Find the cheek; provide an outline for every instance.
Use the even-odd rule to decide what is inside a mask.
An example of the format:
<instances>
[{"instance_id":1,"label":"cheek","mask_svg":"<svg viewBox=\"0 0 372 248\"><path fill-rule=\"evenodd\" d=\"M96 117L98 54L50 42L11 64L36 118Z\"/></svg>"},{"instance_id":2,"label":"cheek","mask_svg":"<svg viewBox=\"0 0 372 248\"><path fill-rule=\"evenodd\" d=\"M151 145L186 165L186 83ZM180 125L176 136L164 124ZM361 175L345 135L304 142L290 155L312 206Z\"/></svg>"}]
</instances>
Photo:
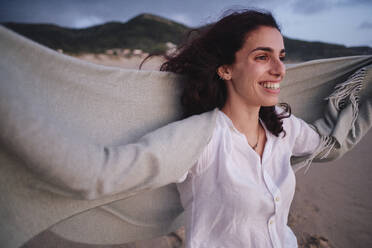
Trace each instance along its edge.
<instances>
[{"instance_id":1,"label":"cheek","mask_svg":"<svg viewBox=\"0 0 372 248\"><path fill-rule=\"evenodd\" d=\"M265 70L264 66L260 66L253 64L245 64L244 66L240 66L237 70L236 69L233 75L234 81L236 82L235 86L239 91L244 92L246 93L244 94L255 94L259 85L258 83L263 80L264 80L263 75L265 74Z\"/></svg>"},{"instance_id":2,"label":"cheek","mask_svg":"<svg viewBox=\"0 0 372 248\"><path fill-rule=\"evenodd\" d=\"M265 73L266 69L264 65L257 63L252 62L250 63L246 63L244 67L239 70L242 72L242 76L243 76L250 79L248 80L255 80L260 77Z\"/></svg>"},{"instance_id":3,"label":"cheek","mask_svg":"<svg viewBox=\"0 0 372 248\"><path fill-rule=\"evenodd\" d=\"M257 94L257 87L255 82L256 81L252 79L254 78L249 77L242 80L240 80L238 85L237 89L240 94L250 98L255 95Z\"/></svg>"},{"instance_id":4,"label":"cheek","mask_svg":"<svg viewBox=\"0 0 372 248\"><path fill-rule=\"evenodd\" d=\"M257 80L255 81L262 79L263 75L265 74L266 70L264 66L255 66L250 68L249 72L252 78L252 80Z\"/></svg>"},{"instance_id":5,"label":"cheek","mask_svg":"<svg viewBox=\"0 0 372 248\"><path fill-rule=\"evenodd\" d=\"M260 68L254 67L252 68L247 68L247 69L244 74L244 80L246 83L246 85L252 89L256 89L255 88L260 85L258 83L263 80L262 74L263 76L264 72L265 71Z\"/></svg>"}]
</instances>

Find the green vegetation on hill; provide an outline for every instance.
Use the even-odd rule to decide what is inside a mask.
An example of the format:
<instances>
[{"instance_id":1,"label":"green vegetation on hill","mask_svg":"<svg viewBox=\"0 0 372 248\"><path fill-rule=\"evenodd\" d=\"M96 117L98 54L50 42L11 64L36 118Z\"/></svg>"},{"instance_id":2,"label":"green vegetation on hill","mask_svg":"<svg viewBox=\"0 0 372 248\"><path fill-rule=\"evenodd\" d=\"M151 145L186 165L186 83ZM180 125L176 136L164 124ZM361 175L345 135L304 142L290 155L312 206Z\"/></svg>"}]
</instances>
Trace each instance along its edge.
<instances>
[{"instance_id":1,"label":"green vegetation on hill","mask_svg":"<svg viewBox=\"0 0 372 248\"><path fill-rule=\"evenodd\" d=\"M56 25L48 24L3 23L3 25L37 42L55 50L61 49L66 53L74 54L85 53L102 53L109 49L119 48L124 49L140 49L145 52L150 53L161 53L167 51L166 42L170 42L177 45L181 42L190 28L186 26L162 17L157 16L150 14L141 14L125 23L115 22L111 22L82 29L76 29L60 27ZM284 37L288 60L294 62L315 59L355 55L372 54L372 47L347 47L340 45L331 44L319 42L309 42L292 39Z\"/></svg>"},{"instance_id":2,"label":"green vegetation on hill","mask_svg":"<svg viewBox=\"0 0 372 248\"><path fill-rule=\"evenodd\" d=\"M4 23L3 25L37 42L55 50L60 49L67 53L77 54L82 53L101 53L109 49L117 48L140 49L149 53L165 51L166 49L165 42L171 42L175 44L179 44L183 36L188 30L186 26L166 19L148 14L142 14L132 19L125 23L115 22L111 22L87 28L81 29L64 28L56 25L46 24L33 24L11 23Z\"/></svg>"},{"instance_id":3,"label":"green vegetation on hill","mask_svg":"<svg viewBox=\"0 0 372 248\"><path fill-rule=\"evenodd\" d=\"M343 45L325 43L323 42L310 42L293 39L285 37L284 41L288 60L293 61L306 61L316 59L328 58L348 56L361 55L372 55L372 47L347 47Z\"/></svg>"}]
</instances>

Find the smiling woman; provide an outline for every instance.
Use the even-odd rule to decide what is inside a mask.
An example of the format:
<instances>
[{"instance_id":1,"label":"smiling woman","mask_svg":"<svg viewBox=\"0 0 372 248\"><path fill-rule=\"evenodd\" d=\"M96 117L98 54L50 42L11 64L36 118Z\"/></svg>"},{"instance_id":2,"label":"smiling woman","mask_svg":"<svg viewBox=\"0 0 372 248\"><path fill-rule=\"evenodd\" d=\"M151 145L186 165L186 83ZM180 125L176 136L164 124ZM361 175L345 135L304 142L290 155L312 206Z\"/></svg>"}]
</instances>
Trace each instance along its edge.
<instances>
[{"instance_id":1,"label":"smiling woman","mask_svg":"<svg viewBox=\"0 0 372 248\"><path fill-rule=\"evenodd\" d=\"M182 100L185 116L202 113L217 108L217 122L211 139L197 162L178 182L178 188L186 215L186 247L297 247L296 238L287 225L288 213L294 193L295 179L290 160L291 155L304 155L313 153L320 145L320 136L305 122L291 115L289 105L284 103L278 106L280 89L280 84L285 75L285 67L283 63L285 56L283 37L277 24L272 15L268 12L252 10L245 10L229 14L216 23L196 31L194 38L188 41L162 65L161 70L179 73L186 76Z\"/></svg>"},{"instance_id":2,"label":"smiling woman","mask_svg":"<svg viewBox=\"0 0 372 248\"><path fill-rule=\"evenodd\" d=\"M229 247L297 247L296 237L287 225L289 210L295 190L295 171L314 161L338 158L355 145L372 125L372 88L371 57L354 57L309 62L287 69L286 80L281 81L285 75L283 41L279 28L270 13L250 10L244 10L227 15L216 23L197 31L160 69L178 73L184 76L164 72L125 70L89 64L45 48L1 27L0 100L0 216L5 216L0 223L0 247L19 247L34 236L47 229L68 240L90 244L120 244L154 237L168 233L185 224L187 247ZM278 104L279 88L283 98L293 106L296 114L313 123L313 127L290 113L288 104ZM180 97L185 118L181 120ZM322 99L328 95L328 104L323 104Z\"/></svg>"},{"instance_id":3,"label":"smiling woman","mask_svg":"<svg viewBox=\"0 0 372 248\"><path fill-rule=\"evenodd\" d=\"M243 46L235 55L236 59L233 65L223 65L218 68L218 74L227 81L228 94L227 101L223 109L227 110L231 104L237 104L253 106L260 108L262 106L273 106L278 103L278 97L280 90L280 84L285 74L285 67L282 61L285 57L283 38L279 31L274 28L262 26L249 34L244 42Z\"/></svg>"},{"instance_id":4,"label":"smiling woman","mask_svg":"<svg viewBox=\"0 0 372 248\"><path fill-rule=\"evenodd\" d=\"M279 85L285 74L285 70L282 61L285 56L283 40L278 24L269 12L252 10L242 10L228 14L216 23L191 31L187 40L173 55L165 56L168 61L162 65L161 70L175 72L183 75L187 75L181 99L185 117L209 111L217 107L227 113L230 105L245 102L255 105L256 123L259 116L268 128L277 137L282 130L281 119L289 116L290 108L288 104L282 103L283 112L277 113L274 106L277 102L277 96ZM265 95L266 104L261 105L256 97ZM257 131L257 122L252 128ZM251 95L243 97L245 93ZM259 92L257 96L251 96ZM227 115L234 115L233 112ZM233 109L242 109L238 107Z\"/></svg>"}]
</instances>

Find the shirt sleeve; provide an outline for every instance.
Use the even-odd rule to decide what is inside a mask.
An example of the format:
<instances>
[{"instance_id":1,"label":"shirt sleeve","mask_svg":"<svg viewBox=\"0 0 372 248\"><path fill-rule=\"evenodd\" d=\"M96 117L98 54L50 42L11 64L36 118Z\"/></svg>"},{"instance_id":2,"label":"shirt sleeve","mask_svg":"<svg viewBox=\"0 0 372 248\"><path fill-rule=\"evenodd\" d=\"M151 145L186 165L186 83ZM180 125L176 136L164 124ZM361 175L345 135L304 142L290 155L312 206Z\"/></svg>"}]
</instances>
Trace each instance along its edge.
<instances>
[{"instance_id":1,"label":"shirt sleeve","mask_svg":"<svg viewBox=\"0 0 372 248\"><path fill-rule=\"evenodd\" d=\"M175 181L192 165L206 145L209 138L213 131L214 116L213 112L193 116L167 125L147 134L134 143L104 144L98 144L87 138L75 136L59 125L56 125L48 113L40 112L32 109L33 105L21 100L7 101L1 98L0 110L0 143L5 144L6 151L15 156L22 164L33 172L41 180L48 183L67 196L82 199L96 199L105 195L110 195L118 193L123 193L129 195L145 190L159 188ZM196 139L190 133L200 136Z\"/></svg>"},{"instance_id":2,"label":"shirt sleeve","mask_svg":"<svg viewBox=\"0 0 372 248\"><path fill-rule=\"evenodd\" d=\"M320 137L318 133L307 123L301 119L298 118L292 115L290 118L291 120L291 126L292 124L291 130L295 130L293 138L294 142L292 151L292 155L295 156L301 156L310 154L314 152L319 145L320 143Z\"/></svg>"},{"instance_id":3,"label":"shirt sleeve","mask_svg":"<svg viewBox=\"0 0 372 248\"><path fill-rule=\"evenodd\" d=\"M209 168L213 161L213 154L216 150L216 146L217 144L215 135L213 135L210 141L203 151L201 155L198 159L194 166L188 171L184 174L182 176L179 180L176 181L176 183L180 183L184 182L187 178L189 176L196 176L202 174L205 170Z\"/></svg>"}]
</instances>

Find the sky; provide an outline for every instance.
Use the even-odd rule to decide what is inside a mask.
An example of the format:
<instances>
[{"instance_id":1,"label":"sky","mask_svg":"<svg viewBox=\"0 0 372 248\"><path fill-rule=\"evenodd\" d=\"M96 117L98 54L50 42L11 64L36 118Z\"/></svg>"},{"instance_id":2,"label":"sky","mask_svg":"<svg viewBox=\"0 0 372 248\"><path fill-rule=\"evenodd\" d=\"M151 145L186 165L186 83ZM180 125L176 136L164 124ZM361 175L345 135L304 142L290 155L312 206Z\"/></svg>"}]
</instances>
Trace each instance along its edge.
<instances>
[{"instance_id":1,"label":"sky","mask_svg":"<svg viewBox=\"0 0 372 248\"><path fill-rule=\"evenodd\" d=\"M66 27L81 28L112 21L125 22L141 13L150 13L174 20L191 27L195 27L216 21L229 9L253 8L262 8L272 12L280 25L284 35L293 38L310 41L319 41L350 46L372 46L372 0L209 0L86 0L0 0L0 22L47 23L51 23Z\"/></svg>"}]
</instances>

